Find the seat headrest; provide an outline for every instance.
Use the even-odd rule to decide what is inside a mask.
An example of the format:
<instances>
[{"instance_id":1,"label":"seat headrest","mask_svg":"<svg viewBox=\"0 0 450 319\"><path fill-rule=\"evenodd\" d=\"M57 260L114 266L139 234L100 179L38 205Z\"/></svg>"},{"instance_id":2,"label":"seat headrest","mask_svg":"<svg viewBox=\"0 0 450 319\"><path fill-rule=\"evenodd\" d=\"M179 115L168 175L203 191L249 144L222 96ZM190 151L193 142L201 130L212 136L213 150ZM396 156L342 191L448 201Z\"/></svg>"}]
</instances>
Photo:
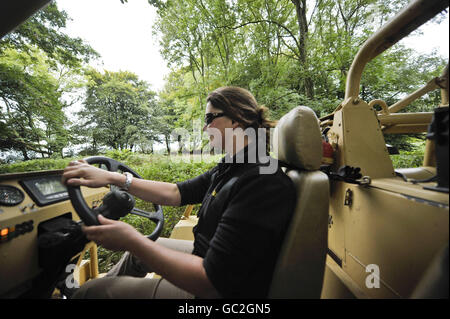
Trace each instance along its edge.
<instances>
[{"instance_id":1,"label":"seat headrest","mask_svg":"<svg viewBox=\"0 0 450 319\"><path fill-rule=\"evenodd\" d=\"M275 128L273 141L274 151L279 153L274 155L280 160L296 167L308 170L316 170L320 168L323 153L322 144L322 139L320 130L319 121L313 110L305 106L298 106L286 114L280 119Z\"/></svg>"}]
</instances>

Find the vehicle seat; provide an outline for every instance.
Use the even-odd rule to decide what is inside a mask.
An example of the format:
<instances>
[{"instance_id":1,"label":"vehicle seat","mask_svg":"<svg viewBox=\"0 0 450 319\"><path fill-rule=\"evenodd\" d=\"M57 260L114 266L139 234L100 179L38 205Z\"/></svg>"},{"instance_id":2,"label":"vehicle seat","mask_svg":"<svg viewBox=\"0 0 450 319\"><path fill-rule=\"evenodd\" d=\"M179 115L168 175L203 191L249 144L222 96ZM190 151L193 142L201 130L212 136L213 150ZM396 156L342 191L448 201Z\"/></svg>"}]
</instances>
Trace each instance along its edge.
<instances>
[{"instance_id":1,"label":"vehicle seat","mask_svg":"<svg viewBox=\"0 0 450 319\"><path fill-rule=\"evenodd\" d=\"M320 298L322 288L327 250L328 217L329 201L329 183L327 175L319 170L322 158L322 139L318 120L314 112L309 107L300 106L295 108L281 118L276 126L274 134L274 143L275 157L293 167L284 171L294 183L297 191L297 203L293 217L282 246L273 277L269 294L269 298Z\"/></svg>"}]
</instances>

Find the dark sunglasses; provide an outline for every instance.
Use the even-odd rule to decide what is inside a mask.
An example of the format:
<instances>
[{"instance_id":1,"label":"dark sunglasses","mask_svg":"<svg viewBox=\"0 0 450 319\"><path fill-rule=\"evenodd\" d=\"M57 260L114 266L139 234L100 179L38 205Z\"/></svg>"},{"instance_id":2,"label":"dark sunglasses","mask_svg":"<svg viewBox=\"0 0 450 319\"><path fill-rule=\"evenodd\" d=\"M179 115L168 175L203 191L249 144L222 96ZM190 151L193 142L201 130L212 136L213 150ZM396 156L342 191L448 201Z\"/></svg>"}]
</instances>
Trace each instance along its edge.
<instances>
[{"instance_id":1,"label":"dark sunglasses","mask_svg":"<svg viewBox=\"0 0 450 319\"><path fill-rule=\"evenodd\" d=\"M207 113L206 112L204 120L206 126L207 125L211 124L216 118L222 117L227 115L224 113Z\"/></svg>"}]
</instances>

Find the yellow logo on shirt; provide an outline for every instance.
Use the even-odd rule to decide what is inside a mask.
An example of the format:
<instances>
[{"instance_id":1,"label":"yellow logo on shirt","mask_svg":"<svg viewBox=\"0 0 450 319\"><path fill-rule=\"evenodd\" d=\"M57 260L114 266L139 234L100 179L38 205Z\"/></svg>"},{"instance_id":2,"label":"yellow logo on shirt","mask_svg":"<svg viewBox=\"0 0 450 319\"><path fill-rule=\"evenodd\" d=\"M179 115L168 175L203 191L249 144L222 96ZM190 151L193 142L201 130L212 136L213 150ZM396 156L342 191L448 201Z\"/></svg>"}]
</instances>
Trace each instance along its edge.
<instances>
[{"instance_id":1,"label":"yellow logo on shirt","mask_svg":"<svg viewBox=\"0 0 450 319\"><path fill-rule=\"evenodd\" d=\"M211 196L215 197L216 195L216 190L214 189L211 194Z\"/></svg>"}]
</instances>

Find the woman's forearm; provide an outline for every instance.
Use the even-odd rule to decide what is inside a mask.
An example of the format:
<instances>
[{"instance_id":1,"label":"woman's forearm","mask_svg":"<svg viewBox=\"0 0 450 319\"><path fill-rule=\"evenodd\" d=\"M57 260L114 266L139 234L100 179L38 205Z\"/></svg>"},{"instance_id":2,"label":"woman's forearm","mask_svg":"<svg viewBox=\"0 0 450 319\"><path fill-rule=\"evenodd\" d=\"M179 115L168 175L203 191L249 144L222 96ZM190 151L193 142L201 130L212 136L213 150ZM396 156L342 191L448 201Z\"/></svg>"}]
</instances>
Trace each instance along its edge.
<instances>
[{"instance_id":1,"label":"woman's forearm","mask_svg":"<svg viewBox=\"0 0 450 319\"><path fill-rule=\"evenodd\" d=\"M133 195L138 197L146 201L161 205L174 206L179 206L181 202L181 196L178 189L177 184L133 178L131 185L129 187L128 192ZM110 183L119 186L124 186L126 177L122 174L117 173L112 173Z\"/></svg>"},{"instance_id":2,"label":"woman's forearm","mask_svg":"<svg viewBox=\"0 0 450 319\"><path fill-rule=\"evenodd\" d=\"M93 241L107 249L115 251L128 251L155 272L164 278L180 288L191 293L196 296L204 298L218 298L219 295L209 279L203 265L203 258L195 255L174 250L163 246L149 239L140 233L130 225L123 222L109 219L99 215L98 219L101 225L96 226L83 226L82 229L88 239Z\"/></svg>"},{"instance_id":3,"label":"woman's forearm","mask_svg":"<svg viewBox=\"0 0 450 319\"><path fill-rule=\"evenodd\" d=\"M72 186L102 187L111 184L121 187L125 186L126 176L120 173L107 171L90 165L85 160L71 161L64 171L62 177L62 183ZM131 185L129 185L128 190L130 193L146 201L161 205L179 206L181 202L181 197L177 185L169 183L145 180L143 179L133 178Z\"/></svg>"}]
</instances>

